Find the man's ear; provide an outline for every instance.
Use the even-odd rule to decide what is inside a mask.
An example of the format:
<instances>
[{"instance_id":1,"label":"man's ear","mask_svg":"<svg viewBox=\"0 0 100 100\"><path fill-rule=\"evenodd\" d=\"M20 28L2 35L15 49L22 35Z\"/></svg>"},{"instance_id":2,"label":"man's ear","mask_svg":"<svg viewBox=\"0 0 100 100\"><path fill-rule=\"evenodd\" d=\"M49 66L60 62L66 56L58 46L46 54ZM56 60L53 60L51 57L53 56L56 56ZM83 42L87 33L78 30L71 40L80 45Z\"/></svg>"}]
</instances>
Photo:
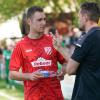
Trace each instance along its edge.
<instances>
[{"instance_id":1,"label":"man's ear","mask_svg":"<svg viewBox=\"0 0 100 100\"><path fill-rule=\"evenodd\" d=\"M31 21L29 17L27 20L27 24L30 26Z\"/></svg>"},{"instance_id":2,"label":"man's ear","mask_svg":"<svg viewBox=\"0 0 100 100\"><path fill-rule=\"evenodd\" d=\"M84 18L87 23L88 19L89 19L87 14L86 15L85 13Z\"/></svg>"}]
</instances>

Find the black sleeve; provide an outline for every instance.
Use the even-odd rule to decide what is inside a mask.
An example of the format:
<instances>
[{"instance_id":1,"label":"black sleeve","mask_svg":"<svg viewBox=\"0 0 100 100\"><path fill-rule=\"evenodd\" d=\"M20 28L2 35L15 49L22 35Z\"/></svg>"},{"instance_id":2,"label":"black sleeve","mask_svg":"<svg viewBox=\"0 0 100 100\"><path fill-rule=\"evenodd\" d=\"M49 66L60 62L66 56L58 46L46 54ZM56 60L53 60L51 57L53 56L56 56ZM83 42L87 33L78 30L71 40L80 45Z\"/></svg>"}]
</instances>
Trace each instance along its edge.
<instances>
[{"instance_id":1,"label":"black sleeve","mask_svg":"<svg viewBox=\"0 0 100 100\"><path fill-rule=\"evenodd\" d=\"M91 49L93 45L93 42L95 38L92 36L90 36L86 38L82 44L80 48L80 46L76 46L74 52L71 57L72 59L80 63L83 61L83 60L87 55Z\"/></svg>"}]
</instances>

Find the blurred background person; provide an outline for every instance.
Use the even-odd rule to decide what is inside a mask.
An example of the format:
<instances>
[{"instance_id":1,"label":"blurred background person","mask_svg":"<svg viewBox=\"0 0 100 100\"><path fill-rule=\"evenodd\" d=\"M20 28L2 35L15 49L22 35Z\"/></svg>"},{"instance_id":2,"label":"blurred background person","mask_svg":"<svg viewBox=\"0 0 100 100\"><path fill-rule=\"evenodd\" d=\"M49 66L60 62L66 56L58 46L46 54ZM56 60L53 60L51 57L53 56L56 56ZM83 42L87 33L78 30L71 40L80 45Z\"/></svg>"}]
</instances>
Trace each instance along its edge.
<instances>
[{"instance_id":1,"label":"blurred background person","mask_svg":"<svg viewBox=\"0 0 100 100\"><path fill-rule=\"evenodd\" d=\"M7 44L6 42L6 47L3 51L4 61L5 69L6 79L5 77L6 82L7 86L6 84L7 88L11 88L11 89L15 90L14 80L9 79L9 64L11 56L14 46L14 41L11 41L9 38L7 42L6 40Z\"/></svg>"}]
</instances>

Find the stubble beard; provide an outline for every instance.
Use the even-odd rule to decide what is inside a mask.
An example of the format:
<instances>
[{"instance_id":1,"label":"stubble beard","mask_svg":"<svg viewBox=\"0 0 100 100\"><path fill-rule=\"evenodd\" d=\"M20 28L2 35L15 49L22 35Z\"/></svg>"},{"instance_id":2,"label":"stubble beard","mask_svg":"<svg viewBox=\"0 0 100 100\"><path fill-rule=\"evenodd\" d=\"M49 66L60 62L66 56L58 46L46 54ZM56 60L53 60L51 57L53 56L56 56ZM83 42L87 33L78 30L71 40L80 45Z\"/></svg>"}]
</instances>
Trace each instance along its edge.
<instances>
[{"instance_id":1,"label":"stubble beard","mask_svg":"<svg viewBox=\"0 0 100 100\"><path fill-rule=\"evenodd\" d=\"M85 25L80 25L79 28L81 31L85 31Z\"/></svg>"}]
</instances>

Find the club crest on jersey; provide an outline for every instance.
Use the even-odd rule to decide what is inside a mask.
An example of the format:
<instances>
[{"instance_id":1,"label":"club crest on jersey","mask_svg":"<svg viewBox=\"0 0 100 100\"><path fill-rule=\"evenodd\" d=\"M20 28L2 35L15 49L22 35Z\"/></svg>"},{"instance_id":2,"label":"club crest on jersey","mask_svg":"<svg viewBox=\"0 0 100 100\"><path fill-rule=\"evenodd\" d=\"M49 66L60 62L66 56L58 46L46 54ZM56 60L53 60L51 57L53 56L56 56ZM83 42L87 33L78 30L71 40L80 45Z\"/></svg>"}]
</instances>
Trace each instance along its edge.
<instances>
[{"instance_id":1,"label":"club crest on jersey","mask_svg":"<svg viewBox=\"0 0 100 100\"><path fill-rule=\"evenodd\" d=\"M49 55L52 53L51 47L44 47L45 52L48 56Z\"/></svg>"}]
</instances>

